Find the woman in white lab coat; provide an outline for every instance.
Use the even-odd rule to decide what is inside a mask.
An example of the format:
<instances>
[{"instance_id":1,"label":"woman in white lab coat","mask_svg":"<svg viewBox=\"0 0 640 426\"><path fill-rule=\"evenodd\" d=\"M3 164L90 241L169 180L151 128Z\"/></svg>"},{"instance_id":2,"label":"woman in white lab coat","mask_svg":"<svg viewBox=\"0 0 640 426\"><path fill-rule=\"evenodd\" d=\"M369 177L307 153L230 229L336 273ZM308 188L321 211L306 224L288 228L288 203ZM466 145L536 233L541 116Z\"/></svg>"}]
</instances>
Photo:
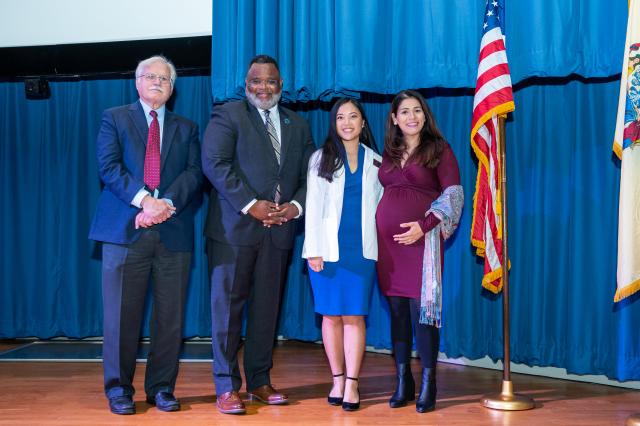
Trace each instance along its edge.
<instances>
[{"instance_id":1,"label":"woman in white lab coat","mask_svg":"<svg viewBox=\"0 0 640 426\"><path fill-rule=\"evenodd\" d=\"M312 155L309 164L305 213L305 239L302 256L307 259L314 298L315 311L323 316L322 327L323 341L333 376L333 385L327 401L332 405L341 405L344 410L351 411L359 408L358 379L365 347L365 317L368 313L371 294L375 277L375 262L377 258L377 242L375 218L376 207L382 195L382 188L378 179L378 170L382 158L377 152L362 106L354 99L344 98L337 101L331 110L330 129L323 146Z\"/></svg>"}]
</instances>

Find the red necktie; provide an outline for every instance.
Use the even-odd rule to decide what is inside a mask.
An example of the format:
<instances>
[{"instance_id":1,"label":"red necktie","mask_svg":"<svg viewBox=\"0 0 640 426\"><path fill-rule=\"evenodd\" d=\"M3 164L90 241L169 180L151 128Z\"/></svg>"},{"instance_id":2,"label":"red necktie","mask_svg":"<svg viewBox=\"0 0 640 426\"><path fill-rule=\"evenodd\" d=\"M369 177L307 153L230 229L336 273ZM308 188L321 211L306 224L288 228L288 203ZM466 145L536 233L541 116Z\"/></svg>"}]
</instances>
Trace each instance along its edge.
<instances>
[{"instance_id":1,"label":"red necktie","mask_svg":"<svg viewBox=\"0 0 640 426\"><path fill-rule=\"evenodd\" d=\"M153 117L149 129L144 166L144 182L151 190L155 190L159 186L160 180L160 129L156 111L151 110L149 114Z\"/></svg>"}]
</instances>

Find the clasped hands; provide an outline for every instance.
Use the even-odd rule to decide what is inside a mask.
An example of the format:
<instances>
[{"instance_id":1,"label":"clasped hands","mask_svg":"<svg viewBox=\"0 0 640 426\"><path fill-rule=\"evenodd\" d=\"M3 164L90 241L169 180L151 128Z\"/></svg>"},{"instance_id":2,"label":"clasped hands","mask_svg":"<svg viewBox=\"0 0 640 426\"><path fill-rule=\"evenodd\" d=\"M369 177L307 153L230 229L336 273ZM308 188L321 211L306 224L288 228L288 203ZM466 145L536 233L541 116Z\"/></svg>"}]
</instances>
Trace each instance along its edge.
<instances>
[{"instance_id":1,"label":"clasped hands","mask_svg":"<svg viewBox=\"0 0 640 426\"><path fill-rule=\"evenodd\" d=\"M294 204L288 202L280 204L265 200L258 200L249 208L248 213L250 214L256 219L262 222L264 227L270 227L273 225L281 225L295 218L300 213Z\"/></svg>"},{"instance_id":2,"label":"clasped hands","mask_svg":"<svg viewBox=\"0 0 640 426\"><path fill-rule=\"evenodd\" d=\"M143 198L141 203L142 209L136 216L135 221L135 228L146 228L163 222L170 218L176 208L172 206L166 201L161 199L157 199L148 195Z\"/></svg>"}]
</instances>

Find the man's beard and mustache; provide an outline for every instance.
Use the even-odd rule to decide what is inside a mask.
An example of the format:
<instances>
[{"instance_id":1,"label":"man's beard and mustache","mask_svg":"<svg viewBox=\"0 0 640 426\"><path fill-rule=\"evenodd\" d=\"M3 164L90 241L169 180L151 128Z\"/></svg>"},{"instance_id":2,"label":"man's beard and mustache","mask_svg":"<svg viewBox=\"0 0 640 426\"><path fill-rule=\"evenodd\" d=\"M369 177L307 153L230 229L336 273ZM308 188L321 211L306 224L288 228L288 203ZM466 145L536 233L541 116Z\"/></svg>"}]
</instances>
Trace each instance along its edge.
<instances>
[{"instance_id":1,"label":"man's beard and mustache","mask_svg":"<svg viewBox=\"0 0 640 426\"><path fill-rule=\"evenodd\" d=\"M259 99L256 95L252 93L247 89L245 89L245 93L247 98L252 105L259 109L263 110L267 110L271 108L276 105L279 101L281 97L281 91L277 93L272 93L270 99L263 101Z\"/></svg>"}]
</instances>

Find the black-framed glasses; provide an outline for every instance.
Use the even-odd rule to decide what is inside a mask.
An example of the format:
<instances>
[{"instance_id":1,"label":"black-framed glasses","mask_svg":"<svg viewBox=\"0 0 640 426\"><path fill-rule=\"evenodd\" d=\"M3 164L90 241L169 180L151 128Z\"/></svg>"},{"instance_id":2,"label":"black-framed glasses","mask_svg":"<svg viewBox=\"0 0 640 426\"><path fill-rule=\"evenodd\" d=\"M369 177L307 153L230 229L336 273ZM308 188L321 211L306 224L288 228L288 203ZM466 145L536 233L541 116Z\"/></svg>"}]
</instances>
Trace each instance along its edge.
<instances>
[{"instance_id":1,"label":"black-framed glasses","mask_svg":"<svg viewBox=\"0 0 640 426\"><path fill-rule=\"evenodd\" d=\"M152 73L145 73L147 74L142 74L137 77L139 78L143 78L147 81L150 82L154 82L157 80L159 80L161 84L165 85L166 84L172 83L172 82L171 78L165 76L159 75Z\"/></svg>"}]
</instances>

